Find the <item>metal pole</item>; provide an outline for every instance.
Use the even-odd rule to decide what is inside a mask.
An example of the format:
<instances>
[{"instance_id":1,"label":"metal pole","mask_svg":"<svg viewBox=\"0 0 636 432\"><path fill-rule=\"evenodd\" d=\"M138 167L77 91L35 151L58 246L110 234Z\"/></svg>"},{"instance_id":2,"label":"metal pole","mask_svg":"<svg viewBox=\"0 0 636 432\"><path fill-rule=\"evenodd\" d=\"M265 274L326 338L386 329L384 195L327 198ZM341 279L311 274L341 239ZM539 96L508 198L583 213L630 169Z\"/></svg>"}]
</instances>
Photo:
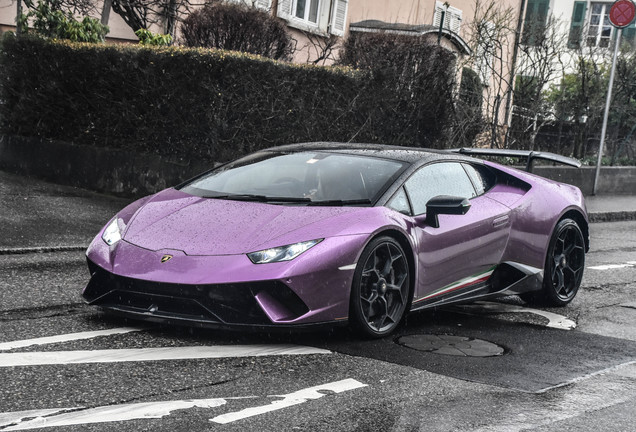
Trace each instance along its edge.
<instances>
[{"instance_id":1,"label":"metal pole","mask_svg":"<svg viewBox=\"0 0 636 432\"><path fill-rule=\"evenodd\" d=\"M607 96L605 109L598 155L597 164L593 188L593 195L596 195L602 159L604 145L606 133L612 94L613 85L618 53L623 29L619 28L615 44L612 66L610 75L609 86Z\"/></svg>"}]
</instances>

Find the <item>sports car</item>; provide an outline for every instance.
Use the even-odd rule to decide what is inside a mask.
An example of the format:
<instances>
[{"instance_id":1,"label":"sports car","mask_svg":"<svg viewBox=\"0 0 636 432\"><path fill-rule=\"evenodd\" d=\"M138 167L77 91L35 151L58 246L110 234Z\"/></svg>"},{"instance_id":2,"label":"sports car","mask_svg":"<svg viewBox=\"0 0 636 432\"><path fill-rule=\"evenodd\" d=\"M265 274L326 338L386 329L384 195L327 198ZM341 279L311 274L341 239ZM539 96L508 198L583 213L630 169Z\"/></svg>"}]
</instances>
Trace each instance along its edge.
<instances>
[{"instance_id":1,"label":"sports car","mask_svg":"<svg viewBox=\"0 0 636 432\"><path fill-rule=\"evenodd\" d=\"M91 279L82 293L87 302L108 311L143 320L222 328L299 328L348 323L368 337L381 337L394 331L408 313L449 304L508 295L519 295L528 302L562 306L572 301L580 286L589 245L588 222L583 196L578 188L464 154L492 154L484 149L444 151L377 145L329 143L308 143L269 148L215 168L181 184L131 203L111 219L91 243L86 253ZM578 161L549 153L511 152L527 159L530 168L534 159L541 158L577 166Z\"/></svg>"}]
</instances>

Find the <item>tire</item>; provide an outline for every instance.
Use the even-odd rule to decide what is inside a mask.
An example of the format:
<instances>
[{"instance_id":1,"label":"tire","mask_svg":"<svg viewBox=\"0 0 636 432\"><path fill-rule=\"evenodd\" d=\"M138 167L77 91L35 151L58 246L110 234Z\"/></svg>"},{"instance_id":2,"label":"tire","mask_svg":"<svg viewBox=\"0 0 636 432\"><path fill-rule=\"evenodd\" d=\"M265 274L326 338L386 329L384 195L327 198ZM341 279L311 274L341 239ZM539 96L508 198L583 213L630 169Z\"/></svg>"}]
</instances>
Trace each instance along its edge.
<instances>
[{"instance_id":1,"label":"tire","mask_svg":"<svg viewBox=\"0 0 636 432\"><path fill-rule=\"evenodd\" d=\"M567 305L575 298L580 286L585 264L585 245L583 235L577 223L571 219L563 219L557 225L550 240L544 268L543 286L541 291L522 294L521 298L529 303L560 307Z\"/></svg>"},{"instance_id":2,"label":"tire","mask_svg":"<svg viewBox=\"0 0 636 432\"><path fill-rule=\"evenodd\" d=\"M401 245L392 237L384 236L372 240L365 248L362 253L354 273L350 302L350 315L352 319L351 324L366 337L379 338L390 334L398 327L405 315L405 311L410 301L410 288L409 265L407 257Z\"/></svg>"}]
</instances>

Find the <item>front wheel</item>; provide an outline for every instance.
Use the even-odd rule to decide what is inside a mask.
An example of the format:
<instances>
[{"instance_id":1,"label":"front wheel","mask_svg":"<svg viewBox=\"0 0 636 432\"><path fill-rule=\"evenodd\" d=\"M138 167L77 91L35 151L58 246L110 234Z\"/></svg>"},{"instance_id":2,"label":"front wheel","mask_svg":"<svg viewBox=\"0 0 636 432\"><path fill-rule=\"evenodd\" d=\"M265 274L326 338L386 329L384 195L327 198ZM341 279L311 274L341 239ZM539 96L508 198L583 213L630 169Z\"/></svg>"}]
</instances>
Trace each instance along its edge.
<instances>
[{"instance_id":1,"label":"front wheel","mask_svg":"<svg viewBox=\"0 0 636 432\"><path fill-rule=\"evenodd\" d=\"M564 219L558 223L550 240L544 270L543 287L541 291L528 293L521 297L531 303L540 303L550 306L565 306L573 300L577 293L581 283L585 264L585 244L581 229L573 219Z\"/></svg>"},{"instance_id":2,"label":"front wheel","mask_svg":"<svg viewBox=\"0 0 636 432\"><path fill-rule=\"evenodd\" d=\"M387 335L394 331L402 320L409 300L410 288L409 267L408 260L400 244L394 239L390 237L380 237L371 241L362 253L354 274L350 303L350 313L353 325L366 336L375 338Z\"/></svg>"}]
</instances>

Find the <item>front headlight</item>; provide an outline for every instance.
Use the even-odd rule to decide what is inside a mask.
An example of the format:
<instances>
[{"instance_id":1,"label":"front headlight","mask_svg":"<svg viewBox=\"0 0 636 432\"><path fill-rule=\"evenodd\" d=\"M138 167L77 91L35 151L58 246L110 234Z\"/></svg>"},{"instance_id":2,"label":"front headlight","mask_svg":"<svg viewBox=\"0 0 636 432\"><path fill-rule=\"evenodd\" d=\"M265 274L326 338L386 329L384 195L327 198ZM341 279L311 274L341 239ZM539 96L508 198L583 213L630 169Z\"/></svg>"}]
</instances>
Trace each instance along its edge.
<instances>
[{"instance_id":1,"label":"front headlight","mask_svg":"<svg viewBox=\"0 0 636 432\"><path fill-rule=\"evenodd\" d=\"M116 216L109 224L104 231L102 235L102 239L107 245L111 246L118 242L122 238L120 229L118 223L118 219Z\"/></svg>"},{"instance_id":2,"label":"front headlight","mask_svg":"<svg viewBox=\"0 0 636 432\"><path fill-rule=\"evenodd\" d=\"M317 244L324 239L318 239L285 246L277 247L260 251L249 253L247 255L254 264L281 262L284 261L290 261Z\"/></svg>"}]
</instances>

